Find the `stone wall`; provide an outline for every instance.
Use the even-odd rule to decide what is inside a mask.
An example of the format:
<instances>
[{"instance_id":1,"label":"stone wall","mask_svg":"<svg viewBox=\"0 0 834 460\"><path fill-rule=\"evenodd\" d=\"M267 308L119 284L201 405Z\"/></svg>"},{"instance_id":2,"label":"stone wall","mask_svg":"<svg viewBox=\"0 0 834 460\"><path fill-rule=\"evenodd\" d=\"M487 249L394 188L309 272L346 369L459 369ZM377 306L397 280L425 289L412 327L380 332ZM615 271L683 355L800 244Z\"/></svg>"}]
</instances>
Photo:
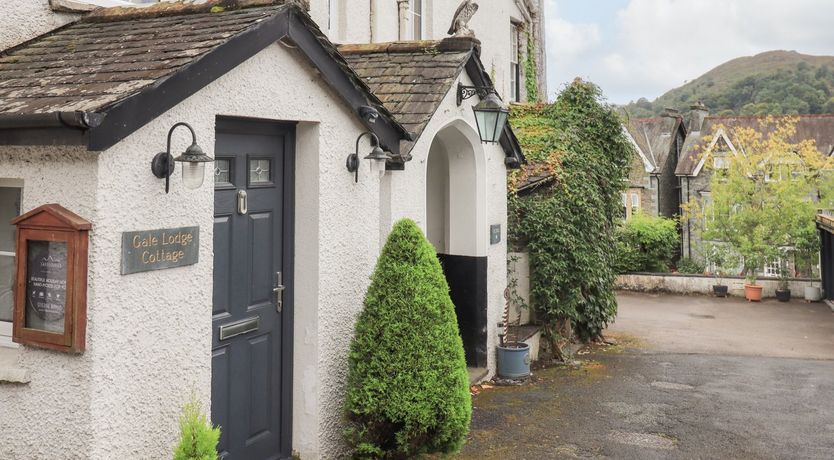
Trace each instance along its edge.
<instances>
[{"instance_id":1,"label":"stone wall","mask_svg":"<svg viewBox=\"0 0 834 460\"><path fill-rule=\"evenodd\" d=\"M617 289L641 292L662 292L680 294L694 294L713 295L712 286L718 283L715 278L710 276L696 275L637 273L631 273L618 276L616 284ZM820 287L821 283L819 279L791 279L788 284L794 298L804 298L804 288L810 286ZM729 295L743 297L745 280L740 277L723 277L722 284L729 286ZM778 286L778 279L759 279L756 283L763 286L763 298L775 297L775 291Z\"/></svg>"}]
</instances>

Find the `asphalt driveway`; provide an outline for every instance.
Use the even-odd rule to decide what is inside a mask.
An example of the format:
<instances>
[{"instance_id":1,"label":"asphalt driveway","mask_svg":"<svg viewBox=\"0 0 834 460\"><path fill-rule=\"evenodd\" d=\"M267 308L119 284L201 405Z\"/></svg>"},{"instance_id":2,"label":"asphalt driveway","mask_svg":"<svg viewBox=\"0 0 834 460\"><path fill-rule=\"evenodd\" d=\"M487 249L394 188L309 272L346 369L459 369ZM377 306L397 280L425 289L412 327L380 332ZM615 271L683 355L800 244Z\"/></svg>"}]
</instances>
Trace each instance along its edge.
<instances>
[{"instance_id":1,"label":"asphalt driveway","mask_svg":"<svg viewBox=\"0 0 834 460\"><path fill-rule=\"evenodd\" d=\"M460 459L616 458L637 459L668 458L763 458L834 458L834 314L822 304L764 302L756 305L733 299L620 294L620 316L607 334L619 340L617 346L595 347L577 356L576 364L537 371L532 385L489 388L474 397L473 431Z\"/></svg>"}]
</instances>

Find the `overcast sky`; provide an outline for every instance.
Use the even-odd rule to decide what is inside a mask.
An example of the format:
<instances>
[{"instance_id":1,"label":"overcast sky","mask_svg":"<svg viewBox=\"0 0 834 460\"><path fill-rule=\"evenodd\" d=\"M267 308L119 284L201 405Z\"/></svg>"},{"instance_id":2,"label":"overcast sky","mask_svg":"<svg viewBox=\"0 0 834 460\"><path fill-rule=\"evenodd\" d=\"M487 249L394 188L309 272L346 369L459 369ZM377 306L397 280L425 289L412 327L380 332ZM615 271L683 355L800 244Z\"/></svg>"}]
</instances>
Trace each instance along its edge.
<instances>
[{"instance_id":1,"label":"overcast sky","mask_svg":"<svg viewBox=\"0 0 834 460\"><path fill-rule=\"evenodd\" d=\"M602 87L610 102L625 103L643 96L651 100L730 59L776 49L793 50L808 54L834 55L834 0L546 0L549 89L551 97L567 82L578 76L593 81Z\"/></svg>"}]
</instances>

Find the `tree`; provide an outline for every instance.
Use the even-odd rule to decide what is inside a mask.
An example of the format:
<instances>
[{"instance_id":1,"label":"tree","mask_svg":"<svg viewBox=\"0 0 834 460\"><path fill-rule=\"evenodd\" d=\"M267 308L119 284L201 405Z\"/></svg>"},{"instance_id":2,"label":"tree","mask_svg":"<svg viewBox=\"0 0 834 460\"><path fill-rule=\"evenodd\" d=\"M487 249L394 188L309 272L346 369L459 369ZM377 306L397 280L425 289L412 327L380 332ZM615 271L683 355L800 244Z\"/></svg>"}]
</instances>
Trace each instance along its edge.
<instances>
[{"instance_id":1,"label":"tree","mask_svg":"<svg viewBox=\"0 0 834 460\"><path fill-rule=\"evenodd\" d=\"M354 450L354 458L410 458L429 453L453 453L461 449L468 431L471 418L471 397L462 341L459 334L454 306L449 296L449 289L434 249L414 222L406 219L395 225L379 258L350 349L346 409L350 425L345 436Z\"/></svg>"},{"instance_id":2,"label":"tree","mask_svg":"<svg viewBox=\"0 0 834 460\"><path fill-rule=\"evenodd\" d=\"M726 168L716 169L710 160L704 163L713 173L710 184L711 199L702 201L694 199L684 206L684 216L701 235L703 241L725 242L741 257L745 273L751 282L755 282L757 274L767 262L784 257L786 251L807 251L818 246L814 219L818 207L831 207L831 196L826 187L826 171L831 168L831 161L818 152L814 140L797 142L791 140L796 132L797 119L793 117L772 118L767 117L758 128L740 128L729 130L737 151L728 155ZM720 126L715 129L728 130Z\"/></svg>"},{"instance_id":3,"label":"tree","mask_svg":"<svg viewBox=\"0 0 834 460\"><path fill-rule=\"evenodd\" d=\"M202 411L200 404L192 393L191 400L184 406L180 421L181 438L174 451L174 460L217 460L217 446L220 436L220 429L211 425Z\"/></svg>"}]
</instances>

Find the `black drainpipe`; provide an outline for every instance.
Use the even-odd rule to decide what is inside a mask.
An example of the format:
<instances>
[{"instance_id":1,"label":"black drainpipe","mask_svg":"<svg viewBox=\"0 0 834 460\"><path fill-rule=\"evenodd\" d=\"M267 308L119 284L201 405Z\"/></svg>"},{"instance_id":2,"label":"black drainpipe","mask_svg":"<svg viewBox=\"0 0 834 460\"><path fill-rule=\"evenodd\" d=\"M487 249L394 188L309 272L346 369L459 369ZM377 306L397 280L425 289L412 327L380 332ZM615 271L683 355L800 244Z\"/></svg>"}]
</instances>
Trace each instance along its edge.
<instances>
[{"instance_id":1,"label":"black drainpipe","mask_svg":"<svg viewBox=\"0 0 834 460\"><path fill-rule=\"evenodd\" d=\"M691 224L690 219L687 219L687 248L688 258L692 259L691 242ZM687 198L686 202L689 203L690 199L690 180L689 176L686 176L686 182L687 186L686 191L686 198Z\"/></svg>"}]
</instances>

